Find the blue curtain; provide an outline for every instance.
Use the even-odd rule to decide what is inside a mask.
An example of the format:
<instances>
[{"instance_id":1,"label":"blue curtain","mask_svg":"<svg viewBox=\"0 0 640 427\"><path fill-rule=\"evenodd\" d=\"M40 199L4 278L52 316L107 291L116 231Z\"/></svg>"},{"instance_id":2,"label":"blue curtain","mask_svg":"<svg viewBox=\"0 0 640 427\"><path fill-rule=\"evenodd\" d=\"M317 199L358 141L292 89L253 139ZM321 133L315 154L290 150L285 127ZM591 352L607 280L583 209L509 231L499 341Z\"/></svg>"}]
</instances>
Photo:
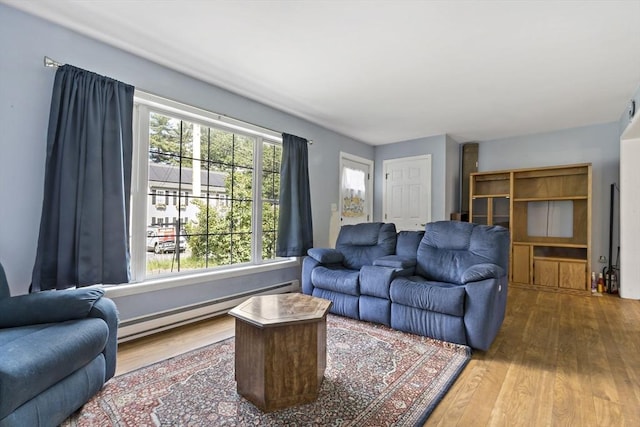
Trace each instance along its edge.
<instances>
[{"instance_id":1,"label":"blue curtain","mask_svg":"<svg viewBox=\"0 0 640 427\"><path fill-rule=\"evenodd\" d=\"M49 120L43 204L36 258L32 278L31 291L87 286L98 283L113 284L129 282L129 249L128 238L132 151L132 120L134 87L69 65L64 65L57 69L54 83Z\"/></svg>"},{"instance_id":2,"label":"blue curtain","mask_svg":"<svg viewBox=\"0 0 640 427\"><path fill-rule=\"evenodd\" d=\"M305 256L308 249L313 248L313 234L311 210L311 202L308 172L308 141L303 138L283 133L283 144L280 183L280 205L276 254L283 257L296 256Z\"/></svg>"}]
</instances>

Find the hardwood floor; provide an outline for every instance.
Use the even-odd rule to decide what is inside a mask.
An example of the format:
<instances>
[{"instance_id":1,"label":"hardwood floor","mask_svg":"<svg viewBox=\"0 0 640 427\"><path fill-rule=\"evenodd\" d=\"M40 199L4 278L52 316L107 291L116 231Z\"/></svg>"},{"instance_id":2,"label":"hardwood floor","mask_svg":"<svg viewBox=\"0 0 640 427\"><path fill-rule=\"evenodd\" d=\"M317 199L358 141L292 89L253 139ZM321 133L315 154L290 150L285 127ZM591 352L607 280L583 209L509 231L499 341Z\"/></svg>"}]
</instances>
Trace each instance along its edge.
<instances>
[{"instance_id":1,"label":"hardwood floor","mask_svg":"<svg viewBox=\"0 0 640 427\"><path fill-rule=\"evenodd\" d=\"M519 289L510 287L507 316L497 339L488 352L474 352L472 359L456 382L432 414L426 426L513 426L517 425L546 426L572 425L579 426L640 426L640 301L624 300L614 296L597 297L568 295Z\"/></svg>"},{"instance_id":2,"label":"hardwood floor","mask_svg":"<svg viewBox=\"0 0 640 427\"><path fill-rule=\"evenodd\" d=\"M425 426L553 426L564 425L587 426L640 426L640 301L625 300L612 296L597 297L568 295L521 289L510 287L506 319L500 333L488 352L474 351L472 359L450 390L434 411ZM234 323L231 317L223 316L119 345L117 375L234 335Z\"/></svg>"},{"instance_id":3,"label":"hardwood floor","mask_svg":"<svg viewBox=\"0 0 640 427\"><path fill-rule=\"evenodd\" d=\"M119 344L117 356L116 376L154 363L225 339L235 335L234 318L227 315L172 329L135 340Z\"/></svg>"}]
</instances>

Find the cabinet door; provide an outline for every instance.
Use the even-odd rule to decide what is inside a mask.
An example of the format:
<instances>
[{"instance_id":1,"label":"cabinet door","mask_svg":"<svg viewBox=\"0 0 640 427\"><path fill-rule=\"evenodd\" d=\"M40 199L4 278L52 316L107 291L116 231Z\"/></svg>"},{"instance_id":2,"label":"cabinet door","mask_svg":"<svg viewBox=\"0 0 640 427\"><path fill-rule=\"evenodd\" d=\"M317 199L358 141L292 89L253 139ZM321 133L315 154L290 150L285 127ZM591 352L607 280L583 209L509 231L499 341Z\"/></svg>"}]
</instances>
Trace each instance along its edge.
<instances>
[{"instance_id":1,"label":"cabinet door","mask_svg":"<svg viewBox=\"0 0 640 427\"><path fill-rule=\"evenodd\" d=\"M509 229L510 225L510 205L509 198L505 197L480 197L472 199L472 216L471 221L477 224L490 225L499 225Z\"/></svg>"},{"instance_id":2,"label":"cabinet door","mask_svg":"<svg viewBox=\"0 0 640 427\"><path fill-rule=\"evenodd\" d=\"M490 225L499 225L509 229L510 225L510 203L509 198L505 197L497 197L489 199L492 204L491 208L491 212Z\"/></svg>"},{"instance_id":3,"label":"cabinet door","mask_svg":"<svg viewBox=\"0 0 640 427\"><path fill-rule=\"evenodd\" d=\"M552 287L558 287L558 261L552 261L535 259L534 262L534 284L537 285Z\"/></svg>"},{"instance_id":4,"label":"cabinet door","mask_svg":"<svg viewBox=\"0 0 640 427\"><path fill-rule=\"evenodd\" d=\"M530 284L530 246L526 245L513 245L512 256L512 281L515 283L519 283Z\"/></svg>"},{"instance_id":5,"label":"cabinet door","mask_svg":"<svg viewBox=\"0 0 640 427\"><path fill-rule=\"evenodd\" d=\"M471 222L478 224L485 225L489 225L489 203L487 198L473 198L472 201L472 207Z\"/></svg>"},{"instance_id":6,"label":"cabinet door","mask_svg":"<svg viewBox=\"0 0 640 427\"><path fill-rule=\"evenodd\" d=\"M586 263L582 262L559 262L559 287L563 288L583 290L587 289L586 286Z\"/></svg>"}]
</instances>

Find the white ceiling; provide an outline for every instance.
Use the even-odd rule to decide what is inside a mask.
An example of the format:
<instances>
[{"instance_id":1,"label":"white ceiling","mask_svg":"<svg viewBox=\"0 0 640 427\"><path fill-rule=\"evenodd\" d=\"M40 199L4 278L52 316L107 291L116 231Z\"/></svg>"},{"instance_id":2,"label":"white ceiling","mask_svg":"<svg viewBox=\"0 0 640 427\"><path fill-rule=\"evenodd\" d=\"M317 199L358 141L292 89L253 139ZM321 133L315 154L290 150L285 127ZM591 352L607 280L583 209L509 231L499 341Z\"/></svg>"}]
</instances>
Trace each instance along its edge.
<instances>
[{"instance_id":1,"label":"white ceiling","mask_svg":"<svg viewBox=\"0 0 640 427\"><path fill-rule=\"evenodd\" d=\"M8 4L166 66L256 100L370 144L381 144L447 133L460 142L479 141L555 130L618 120L640 82L640 0L614 1L299 1L91 0L0 0Z\"/></svg>"}]
</instances>

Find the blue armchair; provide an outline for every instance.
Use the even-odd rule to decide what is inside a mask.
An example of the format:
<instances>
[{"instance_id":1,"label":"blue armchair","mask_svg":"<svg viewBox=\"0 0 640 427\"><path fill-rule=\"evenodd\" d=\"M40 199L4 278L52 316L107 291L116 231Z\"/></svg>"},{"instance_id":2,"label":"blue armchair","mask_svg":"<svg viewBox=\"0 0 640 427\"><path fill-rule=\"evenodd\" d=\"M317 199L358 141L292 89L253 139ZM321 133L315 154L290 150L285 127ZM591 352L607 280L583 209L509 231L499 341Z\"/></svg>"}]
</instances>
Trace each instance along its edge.
<instances>
[{"instance_id":1,"label":"blue armchair","mask_svg":"<svg viewBox=\"0 0 640 427\"><path fill-rule=\"evenodd\" d=\"M501 327L505 314L507 300L509 252L509 232L506 228L453 221L442 221L426 224L424 235L417 249L415 271L411 274L393 277L388 287L391 304L390 325L395 329L468 345L479 350L488 350Z\"/></svg>"},{"instance_id":2,"label":"blue armchair","mask_svg":"<svg viewBox=\"0 0 640 427\"><path fill-rule=\"evenodd\" d=\"M115 374L118 318L115 304L109 299L103 297L104 291L96 288L84 288L60 291L46 291L33 294L11 297L4 270L0 264L0 427L11 426L57 426L101 389L105 382Z\"/></svg>"},{"instance_id":3,"label":"blue armchair","mask_svg":"<svg viewBox=\"0 0 640 427\"><path fill-rule=\"evenodd\" d=\"M329 312L356 319L360 319L359 307L360 287L360 270L363 266L370 265L378 258L394 254L396 250L397 234L395 224L377 222L342 226L336 242L336 249L322 248L313 248L308 251L308 256L303 260L302 283L302 289L303 293L334 301Z\"/></svg>"}]
</instances>

